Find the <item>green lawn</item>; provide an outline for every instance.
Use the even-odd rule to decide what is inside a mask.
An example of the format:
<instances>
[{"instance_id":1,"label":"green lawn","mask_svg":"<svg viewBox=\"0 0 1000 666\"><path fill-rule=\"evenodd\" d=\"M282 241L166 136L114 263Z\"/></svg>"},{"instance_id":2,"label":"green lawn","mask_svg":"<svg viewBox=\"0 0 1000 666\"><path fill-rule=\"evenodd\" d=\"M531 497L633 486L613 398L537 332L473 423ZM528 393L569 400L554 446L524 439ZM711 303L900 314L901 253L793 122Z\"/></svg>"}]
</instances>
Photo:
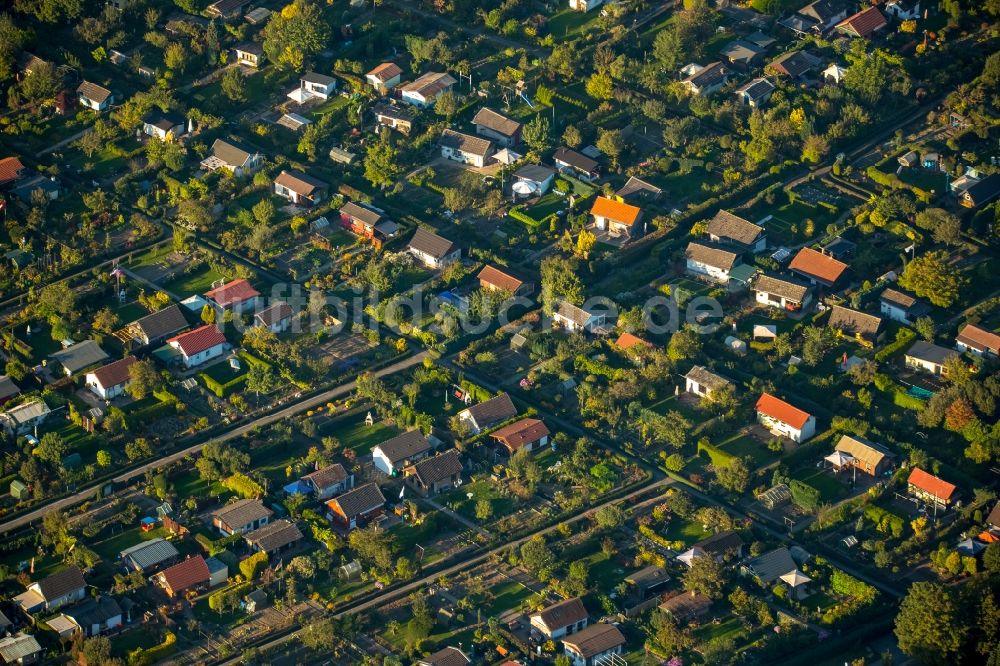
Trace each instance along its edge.
<instances>
[{"instance_id":1,"label":"green lawn","mask_svg":"<svg viewBox=\"0 0 1000 666\"><path fill-rule=\"evenodd\" d=\"M173 279L166 282L161 285L164 289L182 297L194 294L201 294L211 289L213 282L225 278L206 262L199 269L187 274L183 273L178 275Z\"/></svg>"},{"instance_id":2,"label":"green lawn","mask_svg":"<svg viewBox=\"0 0 1000 666\"><path fill-rule=\"evenodd\" d=\"M718 444L719 448L731 455L740 458L748 457L752 459L751 468L759 467L770 462L775 458L777 454L769 450L763 443L748 435L737 435Z\"/></svg>"},{"instance_id":3,"label":"green lawn","mask_svg":"<svg viewBox=\"0 0 1000 666\"><path fill-rule=\"evenodd\" d=\"M127 658L128 653L139 648L150 648L159 644L163 638L153 629L149 627L137 625L115 636L111 643L111 652L112 656L123 660Z\"/></svg>"},{"instance_id":4,"label":"green lawn","mask_svg":"<svg viewBox=\"0 0 1000 666\"><path fill-rule=\"evenodd\" d=\"M711 535L710 531L705 529L700 523L675 517L666 526L656 528L656 532L665 538L671 541L682 541L688 545L701 540Z\"/></svg>"},{"instance_id":5,"label":"green lawn","mask_svg":"<svg viewBox=\"0 0 1000 666\"><path fill-rule=\"evenodd\" d=\"M494 598L482 605L482 615L484 619L490 617L498 617L509 610L517 608L524 602L534 595L532 591L519 583L511 582L490 590Z\"/></svg>"},{"instance_id":6,"label":"green lawn","mask_svg":"<svg viewBox=\"0 0 1000 666\"><path fill-rule=\"evenodd\" d=\"M370 426L365 425L364 418L358 415L357 422L349 424L343 420L337 423L335 427L325 428L323 434L334 437L339 440L343 447L352 449L358 456L370 453L373 447L399 434L399 430L378 421Z\"/></svg>"},{"instance_id":7,"label":"green lawn","mask_svg":"<svg viewBox=\"0 0 1000 666\"><path fill-rule=\"evenodd\" d=\"M546 23L546 27L549 33L558 40L584 31L587 25L599 17L599 12L584 12L567 8L553 14Z\"/></svg>"},{"instance_id":8,"label":"green lawn","mask_svg":"<svg viewBox=\"0 0 1000 666\"><path fill-rule=\"evenodd\" d=\"M812 468L806 468L793 474L792 477L801 481L817 489L820 493L822 503L831 502L841 498L847 494L848 488L842 483L823 470Z\"/></svg>"},{"instance_id":9,"label":"green lawn","mask_svg":"<svg viewBox=\"0 0 1000 666\"><path fill-rule=\"evenodd\" d=\"M149 311L137 301L133 301L112 308L112 310L118 318L121 327L149 314Z\"/></svg>"},{"instance_id":10,"label":"green lawn","mask_svg":"<svg viewBox=\"0 0 1000 666\"><path fill-rule=\"evenodd\" d=\"M513 507L513 501L500 495L489 480L479 480L467 484L443 497L444 502L449 505L453 502L461 502L455 510L472 520L476 520L475 516L476 504L481 500L488 500L493 508L493 516L498 517L509 514ZM470 493L472 495L471 499L467 498Z\"/></svg>"},{"instance_id":11,"label":"green lawn","mask_svg":"<svg viewBox=\"0 0 1000 666\"><path fill-rule=\"evenodd\" d=\"M657 414L664 415L671 410L679 412L686 418L695 418L698 416L697 412L682 404L678 397L679 396L672 395L651 405L649 409Z\"/></svg>"},{"instance_id":12,"label":"green lawn","mask_svg":"<svg viewBox=\"0 0 1000 666\"><path fill-rule=\"evenodd\" d=\"M551 192L542 196L536 204L528 208L524 209L524 213L535 220L540 221L557 212L565 208L565 202L562 196Z\"/></svg>"},{"instance_id":13,"label":"green lawn","mask_svg":"<svg viewBox=\"0 0 1000 666\"><path fill-rule=\"evenodd\" d=\"M157 538L165 538L168 534L166 528L158 527L148 532L144 532L137 526L121 533L93 544L93 550L107 562L114 562L121 551L139 543Z\"/></svg>"},{"instance_id":14,"label":"green lawn","mask_svg":"<svg viewBox=\"0 0 1000 666\"><path fill-rule=\"evenodd\" d=\"M693 631L693 637L698 644L704 644L714 639L725 638L731 638L735 639L745 631L742 621L735 617L732 617L718 624L707 624Z\"/></svg>"}]
</instances>

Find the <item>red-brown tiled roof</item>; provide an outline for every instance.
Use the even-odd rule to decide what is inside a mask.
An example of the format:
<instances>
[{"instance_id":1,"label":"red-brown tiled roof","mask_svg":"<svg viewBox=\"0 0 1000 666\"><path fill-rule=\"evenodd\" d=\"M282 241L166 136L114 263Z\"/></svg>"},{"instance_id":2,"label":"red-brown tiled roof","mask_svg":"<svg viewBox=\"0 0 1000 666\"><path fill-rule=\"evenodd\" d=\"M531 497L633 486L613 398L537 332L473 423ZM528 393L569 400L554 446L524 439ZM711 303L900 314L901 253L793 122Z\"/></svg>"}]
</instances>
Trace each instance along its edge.
<instances>
[{"instance_id":1,"label":"red-brown tiled roof","mask_svg":"<svg viewBox=\"0 0 1000 666\"><path fill-rule=\"evenodd\" d=\"M247 301L260 296L260 293L245 279L240 278L206 292L204 296L209 299L224 307L238 301Z\"/></svg>"},{"instance_id":2,"label":"red-brown tiled roof","mask_svg":"<svg viewBox=\"0 0 1000 666\"><path fill-rule=\"evenodd\" d=\"M637 207L602 196L598 196L592 207L591 214L595 216L602 217L627 224L634 224L641 213L641 209Z\"/></svg>"},{"instance_id":3,"label":"red-brown tiled roof","mask_svg":"<svg viewBox=\"0 0 1000 666\"><path fill-rule=\"evenodd\" d=\"M218 345L226 342L226 338L215 325L209 324L169 339L167 343L175 343L185 355L189 357Z\"/></svg>"},{"instance_id":4,"label":"red-brown tiled roof","mask_svg":"<svg viewBox=\"0 0 1000 666\"><path fill-rule=\"evenodd\" d=\"M377 79L383 83L397 76L402 74L402 69L394 63L382 63L369 72L366 76L371 76Z\"/></svg>"},{"instance_id":5,"label":"red-brown tiled roof","mask_svg":"<svg viewBox=\"0 0 1000 666\"><path fill-rule=\"evenodd\" d=\"M0 184L11 182L15 180L19 177L20 172L24 169L23 165L17 157L7 157L0 160Z\"/></svg>"},{"instance_id":6,"label":"red-brown tiled roof","mask_svg":"<svg viewBox=\"0 0 1000 666\"><path fill-rule=\"evenodd\" d=\"M128 381L130 368L137 360L133 355L113 362L97 369L92 373L100 386L106 389L123 384Z\"/></svg>"},{"instance_id":7,"label":"red-brown tiled roof","mask_svg":"<svg viewBox=\"0 0 1000 666\"><path fill-rule=\"evenodd\" d=\"M207 565L202 555L197 555L172 566L161 572L160 576L165 585L175 594L194 586L209 581L210 573Z\"/></svg>"},{"instance_id":8,"label":"red-brown tiled roof","mask_svg":"<svg viewBox=\"0 0 1000 666\"><path fill-rule=\"evenodd\" d=\"M876 31L884 28L887 24L886 20L877 7L870 7L847 18L836 26L837 29L843 32L851 33L864 38L870 37Z\"/></svg>"},{"instance_id":9,"label":"red-brown tiled roof","mask_svg":"<svg viewBox=\"0 0 1000 666\"><path fill-rule=\"evenodd\" d=\"M957 340L967 346L972 347L978 350L990 351L996 354L1000 351L1000 335L999 335L988 330L972 324L968 324L959 331Z\"/></svg>"},{"instance_id":10,"label":"red-brown tiled roof","mask_svg":"<svg viewBox=\"0 0 1000 666\"><path fill-rule=\"evenodd\" d=\"M811 248L803 247L789 265L790 269L831 284L837 281L848 267L846 264Z\"/></svg>"},{"instance_id":11,"label":"red-brown tiled roof","mask_svg":"<svg viewBox=\"0 0 1000 666\"><path fill-rule=\"evenodd\" d=\"M285 319L291 317L293 313L292 306L282 300L273 304L267 308L257 313L254 317L266 326L271 326L279 323Z\"/></svg>"},{"instance_id":12,"label":"red-brown tiled roof","mask_svg":"<svg viewBox=\"0 0 1000 666\"><path fill-rule=\"evenodd\" d=\"M907 483L930 494L936 498L945 501L950 500L953 495L957 490L956 486L918 468L914 468L908 478Z\"/></svg>"},{"instance_id":13,"label":"red-brown tiled roof","mask_svg":"<svg viewBox=\"0 0 1000 666\"><path fill-rule=\"evenodd\" d=\"M515 293L524 283L515 277L491 265L486 265L481 271L478 276L479 280L500 289Z\"/></svg>"},{"instance_id":14,"label":"red-brown tiled roof","mask_svg":"<svg viewBox=\"0 0 1000 666\"><path fill-rule=\"evenodd\" d=\"M627 350L639 346L646 348L650 348L654 345L645 340L628 332L623 332L614 344L622 350Z\"/></svg>"},{"instance_id":15,"label":"red-brown tiled roof","mask_svg":"<svg viewBox=\"0 0 1000 666\"><path fill-rule=\"evenodd\" d=\"M804 427L811 415L776 397L768 393L763 393L756 404L756 411L799 430Z\"/></svg>"},{"instance_id":16,"label":"red-brown tiled roof","mask_svg":"<svg viewBox=\"0 0 1000 666\"><path fill-rule=\"evenodd\" d=\"M532 418L525 418L502 428L492 433L491 437L505 444L510 451L515 451L526 444L535 442L551 433L541 420Z\"/></svg>"}]
</instances>

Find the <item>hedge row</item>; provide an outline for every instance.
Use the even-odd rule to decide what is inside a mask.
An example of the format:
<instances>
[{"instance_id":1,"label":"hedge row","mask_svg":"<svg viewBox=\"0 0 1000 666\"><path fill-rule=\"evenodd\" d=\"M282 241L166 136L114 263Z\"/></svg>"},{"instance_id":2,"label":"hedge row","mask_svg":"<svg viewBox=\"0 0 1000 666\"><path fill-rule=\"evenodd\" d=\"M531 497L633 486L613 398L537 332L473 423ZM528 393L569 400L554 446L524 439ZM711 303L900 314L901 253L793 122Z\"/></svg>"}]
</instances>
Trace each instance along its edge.
<instances>
[{"instance_id":1,"label":"hedge row","mask_svg":"<svg viewBox=\"0 0 1000 666\"><path fill-rule=\"evenodd\" d=\"M149 649L138 648L128 654L128 662L130 666L148 666L161 660L175 653L177 649L176 644L177 638L175 634L169 630L165 633L164 640L159 644Z\"/></svg>"},{"instance_id":2,"label":"hedge row","mask_svg":"<svg viewBox=\"0 0 1000 666\"><path fill-rule=\"evenodd\" d=\"M905 521L902 517L892 513L874 504L870 504L864 508L864 517L872 522L878 531L885 533L890 533L895 537L901 537L905 528Z\"/></svg>"},{"instance_id":3,"label":"hedge row","mask_svg":"<svg viewBox=\"0 0 1000 666\"><path fill-rule=\"evenodd\" d=\"M240 389L246 381L246 373L237 376L225 383L220 383L205 372L201 372L197 375L204 382L206 389L212 392L219 398L225 398Z\"/></svg>"},{"instance_id":4,"label":"hedge row","mask_svg":"<svg viewBox=\"0 0 1000 666\"><path fill-rule=\"evenodd\" d=\"M875 359L878 363L893 357L900 353L909 347L916 338L916 334L913 330L906 327L901 327L896 335L896 340L875 353Z\"/></svg>"},{"instance_id":5,"label":"hedge row","mask_svg":"<svg viewBox=\"0 0 1000 666\"><path fill-rule=\"evenodd\" d=\"M590 111L590 106L584 101L574 97L569 96L558 92L556 92L552 95L557 99L586 111Z\"/></svg>"},{"instance_id":6,"label":"hedge row","mask_svg":"<svg viewBox=\"0 0 1000 666\"><path fill-rule=\"evenodd\" d=\"M236 472L221 482L223 486L245 499L259 497L264 494L264 489L258 482L244 474L239 472Z\"/></svg>"},{"instance_id":7,"label":"hedge row","mask_svg":"<svg viewBox=\"0 0 1000 666\"><path fill-rule=\"evenodd\" d=\"M701 442L697 443L697 453L700 455L702 451L706 452L711 460L712 464L717 467L722 466L729 466L736 457L707 442Z\"/></svg>"},{"instance_id":8,"label":"hedge row","mask_svg":"<svg viewBox=\"0 0 1000 666\"><path fill-rule=\"evenodd\" d=\"M130 429L140 426L146 425L175 414L177 409L177 403L173 401L168 402L158 402L138 409L130 413L126 417L126 421Z\"/></svg>"},{"instance_id":9,"label":"hedge row","mask_svg":"<svg viewBox=\"0 0 1000 666\"><path fill-rule=\"evenodd\" d=\"M925 406L925 402L921 399L912 395L898 387L893 394L893 401L896 406L910 410L919 411L923 410Z\"/></svg>"},{"instance_id":10,"label":"hedge row","mask_svg":"<svg viewBox=\"0 0 1000 666\"><path fill-rule=\"evenodd\" d=\"M539 227L548 219L553 216L551 215L541 221L526 214L521 206L514 206L508 211L508 215L512 218L521 222L531 227Z\"/></svg>"},{"instance_id":11,"label":"hedge row","mask_svg":"<svg viewBox=\"0 0 1000 666\"><path fill-rule=\"evenodd\" d=\"M789 489L794 503L804 509L809 510L813 510L818 507L820 500L820 493L818 489L806 483L796 479L792 479L789 484Z\"/></svg>"}]
</instances>

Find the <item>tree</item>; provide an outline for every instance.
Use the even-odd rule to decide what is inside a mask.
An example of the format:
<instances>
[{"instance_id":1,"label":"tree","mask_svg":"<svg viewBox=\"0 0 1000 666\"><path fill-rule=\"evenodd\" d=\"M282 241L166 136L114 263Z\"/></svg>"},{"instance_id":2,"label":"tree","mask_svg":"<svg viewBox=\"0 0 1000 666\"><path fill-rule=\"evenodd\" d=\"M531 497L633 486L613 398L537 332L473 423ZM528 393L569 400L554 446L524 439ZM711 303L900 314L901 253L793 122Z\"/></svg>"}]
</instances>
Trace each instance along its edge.
<instances>
[{"instance_id":1,"label":"tree","mask_svg":"<svg viewBox=\"0 0 1000 666\"><path fill-rule=\"evenodd\" d=\"M125 452L126 456L130 462L149 457L152 455L152 449L145 438L138 438L125 444Z\"/></svg>"},{"instance_id":2,"label":"tree","mask_svg":"<svg viewBox=\"0 0 1000 666\"><path fill-rule=\"evenodd\" d=\"M649 635L653 642L667 655L674 655L687 649L691 643L689 636L680 628L670 613L657 609L652 614L650 618Z\"/></svg>"},{"instance_id":3,"label":"tree","mask_svg":"<svg viewBox=\"0 0 1000 666\"><path fill-rule=\"evenodd\" d=\"M932 582L916 582L911 585L907 595L903 600L895 620L895 633L901 651L923 664L956 664L956 656L968 629L958 608L951 588Z\"/></svg>"},{"instance_id":4,"label":"tree","mask_svg":"<svg viewBox=\"0 0 1000 666\"><path fill-rule=\"evenodd\" d=\"M29 36L28 31L20 28L9 13L0 13L0 81L5 81L15 74L16 57L26 42Z\"/></svg>"},{"instance_id":5,"label":"tree","mask_svg":"<svg viewBox=\"0 0 1000 666\"><path fill-rule=\"evenodd\" d=\"M668 358L673 361L677 361L694 358L701 352L701 341L699 335L695 329L689 325L686 325L671 336L667 349Z\"/></svg>"},{"instance_id":6,"label":"tree","mask_svg":"<svg viewBox=\"0 0 1000 666\"><path fill-rule=\"evenodd\" d=\"M541 261L540 267L541 281L541 300L546 313L551 313L557 300L565 300L575 305L583 303L584 299L583 284L575 272L575 264L569 260L558 256L550 255Z\"/></svg>"},{"instance_id":7,"label":"tree","mask_svg":"<svg viewBox=\"0 0 1000 666\"><path fill-rule=\"evenodd\" d=\"M582 144L583 140L580 130L574 125L568 125L564 131L562 138L563 143L567 146L574 149L578 147Z\"/></svg>"},{"instance_id":8,"label":"tree","mask_svg":"<svg viewBox=\"0 0 1000 666\"><path fill-rule=\"evenodd\" d=\"M253 581L261 570L267 566L268 560L267 552L257 552L242 560L239 565L240 571L247 581Z\"/></svg>"},{"instance_id":9,"label":"tree","mask_svg":"<svg viewBox=\"0 0 1000 666\"><path fill-rule=\"evenodd\" d=\"M241 102L246 100L246 78L239 66L234 66L227 69L223 75L221 83L222 90L227 99L236 102Z\"/></svg>"},{"instance_id":10,"label":"tree","mask_svg":"<svg viewBox=\"0 0 1000 666\"><path fill-rule=\"evenodd\" d=\"M594 73L587 81L585 85L585 89L588 95L599 100L610 100L613 96L614 89L612 80L609 75L601 73Z\"/></svg>"},{"instance_id":11,"label":"tree","mask_svg":"<svg viewBox=\"0 0 1000 666\"><path fill-rule=\"evenodd\" d=\"M531 148L538 151L542 151L546 149L549 143L550 125L548 118L541 114L537 114L534 118L524 125L522 132L522 138Z\"/></svg>"},{"instance_id":12,"label":"tree","mask_svg":"<svg viewBox=\"0 0 1000 666\"><path fill-rule=\"evenodd\" d=\"M324 19L320 6L310 0L294 0L291 4L287 5L279 12L273 12L263 31L263 48L268 58L282 68L288 70L299 70L305 61L320 53L327 46L331 33L330 24Z\"/></svg>"},{"instance_id":13,"label":"tree","mask_svg":"<svg viewBox=\"0 0 1000 666\"><path fill-rule=\"evenodd\" d=\"M164 50L164 64L169 70L182 71L187 66L188 53L184 46L176 42L171 42Z\"/></svg>"},{"instance_id":14,"label":"tree","mask_svg":"<svg viewBox=\"0 0 1000 666\"><path fill-rule=\"evenodd\" d=\"M151 360L142 360L136 361L128 368L129 378L127 389L130 395L137 400L140 400L151 394L161 386L162 379Z\"/></svg>"},{"instance_id":15,"label":"tree","mask_svg":"<svg viewBox=\"0 0 1000 666\"><path fill-rule=\"evenodd\" d=\"M577 237L574 252L580 258L585 259L589 257L590 252L596 243L597 239L596 235L586 229L581 229Z\"/></svg>"},{"instance_id":16,"label":"tree","mask_svg":"<svg viewBox=\"0 0 1000 666\"><path fill-rule=\"evenodd\" d=\"M719 598L722 590L723 581L721 568L715 558L711 556L695 557L683 577L683 586L686 591L704 594L714 599Z\"/></svg>"},{"instance_id":17,"label":"tree","mask_svg":"<svg viewBox=\"0 0 1000 666\"><path fill-rule=\"evenodd\" d=\"M953 305L966 281L959 271L948 264L948 253L939 250L929 252L910 261L907 265L899 279L900 286L911 291L918 296L927 298L934 305L947 308Z\"/></svg>"},{"instance_id":18,"label":"tree","mask_svg":"<svg viewBox=\"0 0 1000 666\"><path fill-rule=\"evenodd\" d=\"M919 335L925 340L929 342L933 342L936 335L936 325L933 319L928 316L924 316L917 319L914 323L914 327Z\"/></svg>"},{"instance_id":19,"label":"tree","mask_svg":"<svg viewBox=\"0 0 1000 666\"><path fill-rule=\"evenodd\" d=\"M443 189L443 204L446 209L454 213L467 209L473 204L473 199L472 195L467 189L463 188L454 187Z\"/></svg>"},{"instance_id":20,"label":"tree","mask_svg":"<svg viewBox=\"0 0 1000 666\"><path fill-rule=\"evenodd\" d=\"M525 567L543 581L548 579L555 564L555 556L549 548L541 535L536 535L529 540L523 543L520 548L521 562Z\"/></svg>"},{"instance_id":21,"label":"tree","mask_svg":"<svg viewBox=\"0 0 1000 666\"><path fill-rule=\"evenodd\" d=\"M94 318L92 326L94 330L108 334L112 333L117 326L119 322L118 316L109 308L105 307L98 311Z\"/></svg>"},{"instance_id":22,"label":"tree","mask_svg":"<svg viewBox=\"0 0 1000 666\"><path fill-rule=\"evenodd\" d=\"M481 522L487 522L493 515L493 509L491 501L485 498L477 500L475 511L476 518Z\"/></svg>"},{"instance_id":23,"label":"tree","mask_svg":"<svg viewBox=\"0 0 1000 666\"><path fill-rule=\"evenodd\" d=\"M372 142L368 145L364 167L364 178L382 190L394 184L403 169L397 164L398 152L388 141L388 137L384 134L381 140Z\"/></svg>"},{"instance_id":24,"label":"tree","mask_svg":"<svg viewBox=\"0 0 1000 666\"><path fill-rule=\"evenodd\" d=\"M890 91L904 96L909 93L911 84L902 57L879 48L869 51L866 44L856 41L845 55L849 64L843 79L844 88L855 94L860 101L870 107L876 107Z\"/></svg>"},{"instance_id":25,"label":"tree","mask_svg":"<svg viewBox=\"0 0 1000 666\"><path fill-rule=\"evenodd\" d=\"M274 373L271 366L260 363L249 364L247 376L247 389L255 392L258 404L260 393L267 393L274 389L276 383Z\"/></svg>"},{"instance_id":26,"label":"tree","mask_svg":"<svg viewBox=\"0 0 1000 666\"><path fill-rule=\"evenodd\" d=\"M715 469L717 480L722 487L741 495L746 489L749 483L750 477L750 471L745 461L740 458L734 458L728 465L718 466Z\"/></svg>"},{"instance_id":27,"label":"tree","mask_svg":"<svg viewBox=\"0 0 1000 666\"><path fill-rule=\"evenodd\" d=\"M53 98L62 86L62 78L58 71L52 63L44 61L32 66L32 72L24 78L20 85L20 90L25 99L31 102L37 102Z\"/></svg>"},{"instance_id":28,"label":"tree","mask_svg":"<svg viewBox=\"0 0 1000 666\"><path fill-rule=\"evenodd\" d=\"M625 141L620 130L616 129L600 129L595 146L603 153L607 155L611 158L613 165L617 168L619 159L626 146Z\"/></svg>"},{"instance_id":29,"label":"tree","mask_svg":"<svg viewBox=\"0 0 1000 666\"><path fill-rule=\"evenodd\" d=\"M567 574L563 582L563 587L566 594L570 596L583 596L589 591L589 568L586 560L578 560L570 564Z\"/></svg>"},{"instance_id":30,"label":"tree","mask_svg":"<svg viewBox=\"0 0 1000 666\"><path fill-rule=\"evenodd\" d=\"M452 90L448 90L439 96L435 103L434 110L437 115L445 117L449 123L458 109L458 101L455 94Z\"/></svg>"},{"instance_id":31,"label":"tree","mask_svg":"<svg viewBox=\"0 0 1000 666\"><path fill-rule=\"evenodd\" d=\"M97 451L96 456L96 461L99 467L108 467L112 464L113 460L112 455L109 451L102 449Z\"/></svg>"},{"instance_id":32,"label":"tree","mask_svg":"<svg viewBox=\"0 0 1000 666\"><path fill-rule=\"evenodd\" d=\"M68 450L68 445L58 434L54 432L44 434L35 450L37 457L53 465L60 465Z\"/></svg>"},{"instance_id":33,"label":"tree","mask_svg":"<svg viewBox=\"0 0 1000 666\"><path fill-rule=\"evenodd\" d=\"M393 563L392 557L395 546L394 536L384 530L379 531L374 527L370 528L353 530L348 537L348 543L362 561L372 566L378 571L383 573L388 572L392 569Z\"/></svg>"},{"instance_id":34,"label":"tree","mask_svg":"<svg viewBox=\"0 0 1000 666\"><path fill-rule=\"evenodd\" d=\"M626 517L624 509L619 504L610 504L597 510L594 514L594 519L595 523L600 529L609 530L619 527L624 524Z\"/></svg>"},{"instance_id":35,"label":"tree","mask_svg":"<svg viewBox=\"0 0 1000 666\"><path fill-rule=\"evenodd\" d=\"M417 648L430 634L430 632L434 625L434 621L427 607L426 598L422 595L418 594L414 594L412 598L411 609L411 618L407 624L407 647L412 650Z\"/></svg>"},{"instance_id":36,"label":"tree","mask_svg":"<svg viewBox=\"0 0 1000 666\"><path fill-rule=\"evenodd\" d=\"M46 23L55 23L72 20L80 16L83 8L83 0L14 0L14 9L21 13L30 14L40 21Z\"/></svg>"},{"instance_id":37,"label":"tree","mask_svg":"<svg viewBox=\"0 0 1000 666\"><path fill-rule=\"evenodd\" d=\"M803 162L807 161L815 164L820 162L826 155L829 151L829 144L827 140L821 136L816 134L812 134L807 136L803 143L801 158Z\"/></svg>"},{"instance_id":38,"label":"tree","mask_svg":"<svg viewBox=\"0 0 1000 666\"><path fill-rule=\"evenodd\" d=\"M19 359L15 357L12 357L5 365L5 373L16 382L22 381L30 373L30 368Z\"/></svg>"},{"instance_id":39,"label":"tree","mask_svg":"<svg viewBox=\"0 0 1000 666\"><path fill-rule=\"evenodd\" d=\"M94 636L86 639L83 643L82 655L87 666L101 666L111 660L111 651L112 647L110 639L105 636Z\"/></svg>"},{"instance_id":40,"label":"tree","mask_svg":"<svg viewBox=\"0 0 1000 666\"><path fill-rule=\"evenodd\" d=\"M541 468L531 455L525 448L519 449L509 458L507 471L510 477L521 484L524 488L527 495L533 494L535 486L541 480L542 474Z\"/></svg>"}]
</instances>

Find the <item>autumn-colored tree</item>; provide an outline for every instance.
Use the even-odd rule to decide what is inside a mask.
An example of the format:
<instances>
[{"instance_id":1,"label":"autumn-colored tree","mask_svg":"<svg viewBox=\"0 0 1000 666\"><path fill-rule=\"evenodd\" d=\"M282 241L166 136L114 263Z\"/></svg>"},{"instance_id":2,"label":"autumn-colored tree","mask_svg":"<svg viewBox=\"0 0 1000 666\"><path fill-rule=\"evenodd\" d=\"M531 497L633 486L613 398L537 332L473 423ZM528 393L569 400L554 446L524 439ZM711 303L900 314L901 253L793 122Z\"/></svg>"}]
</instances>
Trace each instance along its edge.
<instances>
[{"instance_id":1,"label":"autumn-colored tree","mask_svg":"<svg viewBox=\"0 0 1000 666\"><path fill-rule=\"evenodd\" d=\"M955 431L960 431L976 416L971 404L964 398L957 398L947 409L945 413L945 424L948 429Z\"/></svg>"}]
</instances>

